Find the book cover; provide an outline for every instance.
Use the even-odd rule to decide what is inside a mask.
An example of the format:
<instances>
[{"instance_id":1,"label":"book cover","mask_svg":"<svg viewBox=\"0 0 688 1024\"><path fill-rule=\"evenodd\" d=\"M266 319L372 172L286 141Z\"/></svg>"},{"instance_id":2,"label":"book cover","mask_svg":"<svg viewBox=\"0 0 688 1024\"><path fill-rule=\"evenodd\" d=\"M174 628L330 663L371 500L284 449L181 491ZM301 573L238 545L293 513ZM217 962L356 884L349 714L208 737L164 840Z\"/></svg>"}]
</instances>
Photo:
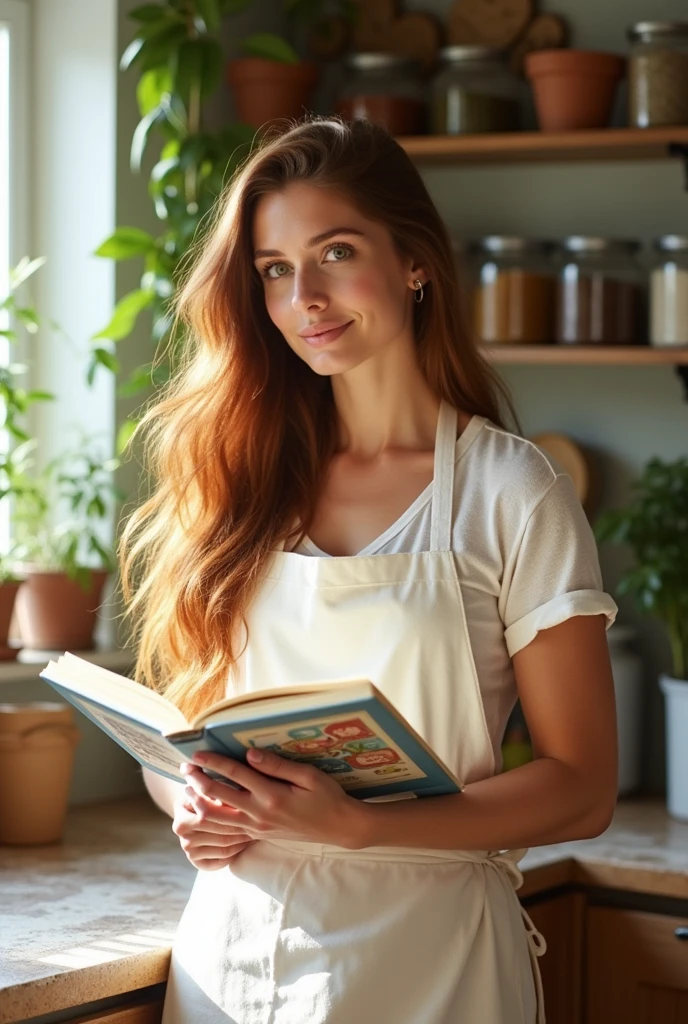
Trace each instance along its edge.
<instances>
[{"instance_id":1,"label":"book cover","mask_svg":"<svg viewBox=\"0 0 688 1024\"><path fill-rule=\"evenodd\" d=\"M90 662L88 671L77 665L73 672L81 678L70 681L65 666L51 661L39 675L143 765L174 781L186 782L178 767L200 750L210 750L246 763L246 753L251 746L268 749L285 758L313 765L332 776L349 795L361 799L383 799L456 793L462 785L384 696L367 680L328 681L320 693L314 684L306 695L296 687L293 696L285 695L284 687L273 700L268 690L245 695L245 699L223 710L210 709L207 721L190 723L165 699L128 679L97 668L97 685ZM137 690L144 690L146 699L136 704ZM119 693L116 680L121 677L123 684ZM234 784L206 769L208 774ZM69 654L71 662L83 660Z\"/></svg>"}]
</instances>

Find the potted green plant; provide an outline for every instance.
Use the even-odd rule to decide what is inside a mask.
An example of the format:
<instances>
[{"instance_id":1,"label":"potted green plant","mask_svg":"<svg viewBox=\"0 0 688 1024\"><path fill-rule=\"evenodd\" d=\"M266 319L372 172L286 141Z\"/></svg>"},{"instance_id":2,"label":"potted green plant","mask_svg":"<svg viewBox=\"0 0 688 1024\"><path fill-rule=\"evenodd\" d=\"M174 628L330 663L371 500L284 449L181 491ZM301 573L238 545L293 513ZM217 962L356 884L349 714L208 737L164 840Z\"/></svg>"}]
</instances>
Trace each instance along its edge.
<instances>
[{"instance_id":1,"label":"potted green plant","mask_svg":"<svg viewBox=\"0 0 688 1024\"><path fill-rule=\"evenodd\" d=\"M302 116L318 79L318 67L315 62L301 59L291 44L280 36L270 33L256 33L243 40L240 45L244 55L227 62L227 80L232 90L237 113L241 121L255 128L266 128L283 119L293 119Z\"/></svg>"},{"instance_id":2,"label":"potted green plant","mask_svg":"<svg viewBox=\"0 0 688 1024\"><path fill-rule=\"evenodd\" d=\"M25 363L9 362L7 366L0 368L0 416L11 441L25 443L30 439L21 422L32 403L54 399L54 395L46 391L27 390L21 386L20 379L28 369ZM38 317L33 307L20 301L18 291L45 262L43 258L32 260L25 256L17 266L9 271L9 294L0 302L0 335L12 345L17 341L17 327L21 324L29 334L35 334L38 328ZM6 552L0 552L0 660L16 660L17 648L7 642L16 599L22 580L14 568L12 556ZM0 453L0 502L11 503L23 484L22 456L16 447Z\"/></svg>"},{"instance_id":3,"label":"potted green plant","mask_svg":"<svg viewBox=\"0 0 688 1024\"><path fill-rule=\"evenodd\" d=\"M603 512L595 525L595 536L599 542L609 542L630 547L635 562L621 578L616 593L630 595L640 613L654 617L665 626L671 649L671 674L663 674L658 681L666 700L668 810L672 816L688 821L688 458L684 457L668 463L655 456L646 463L641 476L633 483L633 496L625 508Z\"/></svg>"},{"instance_id":4,"label":"potted green plant","mask_svg":"<svg viewBox=\"0 0 688 1024\"><path fill-rule=\"evenodd\" d=\"M35 438L19 447L16 458L20 466L20 481L15 490L14 530L15 536L12 552L16 571L25 579L17 595L15 611L22 646L40 650L69 649L84 650L92 647L96 615L106 579L116 568L115 552L99 538L97 523L107 517L111 499L124 497L113 481L113 474L120 462L115 458L104 458L92 439L81 438L81 442L48 462L39 472L35 470Z\"/></svg>"}]
</instances>

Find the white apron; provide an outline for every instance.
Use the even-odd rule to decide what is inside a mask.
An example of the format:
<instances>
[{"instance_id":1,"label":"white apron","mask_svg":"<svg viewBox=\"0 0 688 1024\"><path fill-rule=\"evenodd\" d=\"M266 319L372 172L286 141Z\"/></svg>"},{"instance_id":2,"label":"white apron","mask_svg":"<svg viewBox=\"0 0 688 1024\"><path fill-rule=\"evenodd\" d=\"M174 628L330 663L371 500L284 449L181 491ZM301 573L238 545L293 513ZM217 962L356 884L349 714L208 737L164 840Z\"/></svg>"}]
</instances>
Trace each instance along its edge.
<instances>
[{"instance_id":1,"label":"white apron","mask_svg":"<svg viewBox=\"0 0 688 1024\"><path fill-rule=\"evenodd\" d=\"M544 1024L545 1016L538 962L547 947L515 895L523 879L517 865L526 850L500 852L371 847L355 851L322 844L278 840L253 842L229 867L216 872L199 872L175 939L162 1024ZM493 776L495 768L451 544L453 482L457 413L442 401L436 436L430 552L324 558L276 550L248 617L249 643L233 673L238 691L346 676L371 678L465 784Z\"/></svg>"}]
</instances>

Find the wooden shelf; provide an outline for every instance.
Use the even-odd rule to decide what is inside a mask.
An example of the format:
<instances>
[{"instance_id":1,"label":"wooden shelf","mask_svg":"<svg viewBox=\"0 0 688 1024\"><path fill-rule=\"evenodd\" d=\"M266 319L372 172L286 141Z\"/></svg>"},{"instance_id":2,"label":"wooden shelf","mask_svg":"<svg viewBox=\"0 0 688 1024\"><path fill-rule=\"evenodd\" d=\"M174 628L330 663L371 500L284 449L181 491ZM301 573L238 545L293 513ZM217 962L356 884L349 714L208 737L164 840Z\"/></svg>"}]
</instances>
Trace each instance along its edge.
<instances>
[{"instance_id":1,"label":"wooden shelf","mask_svg":"<svg viewBox=\"0 0 688 1024\"><path fill-rule=\"evenodd\" d=\"M603 160L638 160L665 159L671 157L670 144L688 147L688 127L681 127L642 129L624 128L558 133L528 132L492 133L458 136L431 135L398 137L397 141L414 161L421 163L494 163Z\"/></svg>"},{"instance_id":2,"label":"wooden shelf","mask_svg":"<svg viewBox=\"0 0 688 1024\"><path fill-rule=\"evenodd\" d=\"M684 366L688 365L688 346L658 348L647 346L612 346L557 344L527 344L496 343L481 345L481 351L490 359L498 364L559 365L658 365Z\"/></svg>"}]
</instances>

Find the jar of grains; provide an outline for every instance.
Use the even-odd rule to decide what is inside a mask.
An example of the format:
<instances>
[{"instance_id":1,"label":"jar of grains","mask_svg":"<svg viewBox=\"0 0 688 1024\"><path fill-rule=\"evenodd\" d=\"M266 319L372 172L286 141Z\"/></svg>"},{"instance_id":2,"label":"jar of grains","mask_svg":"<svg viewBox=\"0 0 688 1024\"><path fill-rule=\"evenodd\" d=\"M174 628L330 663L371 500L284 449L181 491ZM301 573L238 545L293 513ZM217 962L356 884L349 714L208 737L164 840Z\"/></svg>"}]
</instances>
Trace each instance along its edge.
<instances>
[{"instance_id":1,"label":"jar of grains","mask_svg":"<svg viewBox=\"0 0 688 1024\"><path fill-rule=\"evenodd\" d=\"M487 46L448 46L439 52L443 64L431 83L431 129L436 134L457 134L516 130L519 126L519 84L515 75L508 70L503 53Z\"/></svg>"},{"instance_id":2,"label":"jar of grains","mask_svg":"<svg viewBox=\"0 0 688 1024\"><path fill-rule=\"evenodd\" d=\"M632 126L643 128L654 126L688 124L688 22L657 22L645 21L629 27L628 36L632 46L629 59L628 78L629 122Z\"/></svg>"},{"instance_id":3,"label":"jar of grains","mask_svg":"<svg viewBox=\"0 0 688 1024\"><path fill-rule=\"evenodd\" d=\"M688 345L688 236L668 235L658 238L654 245L659 252L659 258L651 273L650 294L650 341L655 346Z\"/></svg>"},{"instance_id":4,"label":"jar of grains","mask_svg":"<svg viewBox=\"0 0 688 1024\"><path fill-rule=\"evenodd\" d=\"M616 240L593 237L572 236L563 240L561 265L558 278L555 340L560 343L627 345L645 341L645 273L634 257L640 246L638 242L629 240Z\"/></svg>"},{"instance_id":5,"label":"jar of grains","mask_svg":"<svg viewBox=\"0 0 688 1024\"><path fill-rule=\"evenodd\" d=\"M346 64L346 79L339 93L335 110L347 120L364 119L377 123L394 135L414 135L426 131L426 109L425 87L418 62L409 58L389 53L362 52L349 55Z\"/></svg>"},{"instance_id":6,"label":"jar of grains","mask_svg":"<svg viewBox=\"0 0 688 1024\"><path fill-rule=\"evenodd\" d=\"M473 249L476 256L476 285L474 293L474 320L476 333L479 339L488 343L544 343L553 341L556 286L555 271L549 258L552 248L551 243L530 239L500 236L488 236L479 241Z\"/></svg>"}]
</instances>

